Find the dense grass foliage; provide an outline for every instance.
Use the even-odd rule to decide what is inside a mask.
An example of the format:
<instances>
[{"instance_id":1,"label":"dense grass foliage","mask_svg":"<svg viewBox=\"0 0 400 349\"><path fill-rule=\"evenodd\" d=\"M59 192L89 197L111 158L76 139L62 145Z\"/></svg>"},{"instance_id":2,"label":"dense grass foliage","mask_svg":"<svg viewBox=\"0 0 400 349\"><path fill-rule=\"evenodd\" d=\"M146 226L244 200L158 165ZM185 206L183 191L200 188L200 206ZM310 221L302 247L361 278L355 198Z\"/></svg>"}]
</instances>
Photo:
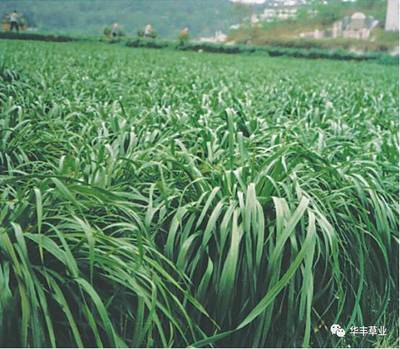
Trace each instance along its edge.
<instances>
[{"instance_id":1,"label":"dense grass foliage","mask_svg":"<svg viewBox=\"0 0 400 349\"><path fill-rule=\"evenodd\" d=\"M266 346L370 346L377 342L374 336L333 337L328 330L332 323L339 323L347 330L352 326L386 325L389 341L397 341L398 245L397 198L398 194L397 87L396 68L368 63L294 60L281 58L215 55L157 50L144 50L108 45L11 42L0 42L0 211L0 345L13 346Z\"/></svg>"}]
</instances>

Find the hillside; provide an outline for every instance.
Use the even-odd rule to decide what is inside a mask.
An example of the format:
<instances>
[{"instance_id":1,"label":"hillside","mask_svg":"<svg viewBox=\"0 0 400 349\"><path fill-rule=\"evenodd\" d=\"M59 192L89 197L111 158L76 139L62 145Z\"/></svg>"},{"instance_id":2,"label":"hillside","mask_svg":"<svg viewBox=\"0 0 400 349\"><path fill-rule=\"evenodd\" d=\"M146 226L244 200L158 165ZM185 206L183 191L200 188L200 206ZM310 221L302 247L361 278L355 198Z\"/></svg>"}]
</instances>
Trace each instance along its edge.
<instances>
[{"instance_id":1,"label":"hillside","mask_svg":"<svg viewBox=\"0 0 400 349\"><path fill-rule=\"evenodd\" d=\"M240 44L269 45L308 48L340 48L361 51L392 51L398 44L398 37L396 33L387 33L383 31L386 8L386 0L358 0L354 2L344 2L340 0L329 0L326 4L319 0L307 0L306 5L300 6L295 18L283 21L262 21L255 26L251 25L249 19L255 16L259 16L269 7L282 0L267 0L262 4L245 5L227 0L120 0L107 1L103 0L76 0L72 1L62 0L0 0L0 16L15 9L26 17L30 29L43 33L88 36L101 34L106 26L110 26L113 22L121 23L123 32L130 36L134 35L148 23L152 24L161 39L175 39L179 31L184 27L189 27L191 39L212 36L219 30L229 34L227 40ZM316 29L325 30L335 21L356 12L360 11L379 20L379 25L372 33L370 40L337 39L333 40L299 40L300 33L312 31ZM239 29L231 30L232 25L240 26Z\"/></svg>"},{"instance_id":2,"label":"hillside","mask_svg":"<svg viewBox=\"0 0 400 349\"><path fill-rule=\"evenodd\" d=\"M240 5L232 3L228 0L170 0L166 1L160 0L147 1L143 0L115 0L111 1L99 0L76 0L72 1L58 0L34 0L30 1L22 0L1 0L0 5L0 14L3 15L15 9L26 16L31 27L35 27L39 31L74 34L92 35L101 33L106 25L117 22L123 25L124 31L128 34L135 34L139 28L143 28L147 23L151 23L160 35L168 38L175 37L181 28L185 26L189 27L193 36L208 36L214 34L216 30L228 30L229 26L240 21L243 15Z\"/></svg>"},{"instance_id":3,"label":"hillside","mask_svg":"<svg viewBox=\"0 0 400 349\"><path fill-rule=\"evenodd\" d=\"M295 18L290 19L283 21L261 21L254 26L248 21L243 22L239 28L230 32L228 37L228 41L233 41L239 44L272 45L295 47L337 48L352 49L367 51L389 51L398 45L398 33L394 32L385 32L383 28L384 27L386 12L386 0L360 0L353 2L344 2L337 0L331 0L326 4L322 4L317 1L310 1L307 5L300 7ZM335 21L340 20L346 16L350 16L356 12L361 12L379 21L378 26L372 30L369 40L361 40L340 38L325 40L327 39L300 39L301 33L311 32L317 29L321 31L330 29ZM261 12L254 12L253 15L259 16Z\"/></svg>"}]
</instances>

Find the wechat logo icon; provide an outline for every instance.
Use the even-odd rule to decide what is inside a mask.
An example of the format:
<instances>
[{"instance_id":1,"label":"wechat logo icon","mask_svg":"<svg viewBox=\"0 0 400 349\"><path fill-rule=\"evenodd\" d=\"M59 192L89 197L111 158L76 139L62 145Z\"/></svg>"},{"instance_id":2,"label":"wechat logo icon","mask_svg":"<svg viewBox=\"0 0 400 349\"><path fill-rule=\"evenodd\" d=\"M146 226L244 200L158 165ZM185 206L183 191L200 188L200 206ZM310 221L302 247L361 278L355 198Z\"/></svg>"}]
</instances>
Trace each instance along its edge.
<instances>
[{"instance_id":1,"label":"wechat logo icon","mask_svg":"<svg viewBox=\"0 0 400 349\"><path fill-rule=\"evenodd\" d=\"M344 337L346 332L345 331L341 326L337 324L333 324L330 328L332 335L336 335L341 338Z\"/></svg>"}]
</instances>

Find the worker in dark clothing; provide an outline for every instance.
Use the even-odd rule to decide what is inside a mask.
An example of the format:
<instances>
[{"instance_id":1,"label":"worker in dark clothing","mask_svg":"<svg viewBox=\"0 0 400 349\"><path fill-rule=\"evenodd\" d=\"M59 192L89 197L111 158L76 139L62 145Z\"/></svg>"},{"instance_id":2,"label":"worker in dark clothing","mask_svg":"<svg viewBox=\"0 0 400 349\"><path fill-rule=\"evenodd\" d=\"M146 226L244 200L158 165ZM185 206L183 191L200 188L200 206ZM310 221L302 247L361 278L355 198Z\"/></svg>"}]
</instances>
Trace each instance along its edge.
<instances>
[{"instance_id":1,"label":"worker in dark clothing","mask_svg":"<svg viewBox=\"0 0 400 349\"><path fill-rule=\"evenodd\" d=\"M16 10L15 10L9 15L10 23L10 31L13 31L14 28L18 33L19 31L19 27L18 18L19 16Z\"/></svg>"}]
</instances>

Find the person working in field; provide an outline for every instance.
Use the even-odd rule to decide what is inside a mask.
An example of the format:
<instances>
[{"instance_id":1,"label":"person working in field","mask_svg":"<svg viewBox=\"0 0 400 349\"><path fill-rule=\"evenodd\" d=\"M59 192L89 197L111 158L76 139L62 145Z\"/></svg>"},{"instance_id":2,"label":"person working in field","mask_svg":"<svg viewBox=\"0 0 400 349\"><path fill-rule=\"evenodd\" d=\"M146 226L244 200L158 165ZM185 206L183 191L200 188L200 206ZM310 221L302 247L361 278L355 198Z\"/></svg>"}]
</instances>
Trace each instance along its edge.
<instances>
[{"instance_id":1,"label":"person working in field","mask_svg":"<svg viewBox=\"0 0 400 349\"><path fill-rule=\"evenodd\" d=\"M190 28L186 27L182 29L179 34L179 41L181 45L185 44L188 41L189 37L189 29Z\"/></svg>"},{"instance_id":2,"label":"person working in field","mask_svg":"<svg viewBox=\"0 0 400 349\"><path fill-rule=\"evenodd\" d=\"M13 12L9 14L10 26L10 31L13 31L14 28L18 33L19 31L19 27L18 18L19 16L16 10L13 11Z\"/></svg>"},{"instance_id":3,"label":"person working in field","mask_svg":"<svg viewBox=\"0 0 400 349\"><path fill-rule=\"evenodd\" d=\"M112 37L114 37L118 36L119 31L119 27L120 28L118 23L113 23L112 26L111 33Z\"/></svg>"},{"instance_id":4,"label":"person working in field","mask_svg":"<svg viewBox=\"0 0 400 349\"><path fill-rule=\"evenodd\" d=\"M151 24L147 24L145 27L144 32L144 36L147 37L154 37L154 30Z\"/></svg>"}]
</instances>

